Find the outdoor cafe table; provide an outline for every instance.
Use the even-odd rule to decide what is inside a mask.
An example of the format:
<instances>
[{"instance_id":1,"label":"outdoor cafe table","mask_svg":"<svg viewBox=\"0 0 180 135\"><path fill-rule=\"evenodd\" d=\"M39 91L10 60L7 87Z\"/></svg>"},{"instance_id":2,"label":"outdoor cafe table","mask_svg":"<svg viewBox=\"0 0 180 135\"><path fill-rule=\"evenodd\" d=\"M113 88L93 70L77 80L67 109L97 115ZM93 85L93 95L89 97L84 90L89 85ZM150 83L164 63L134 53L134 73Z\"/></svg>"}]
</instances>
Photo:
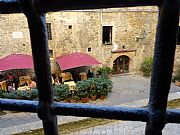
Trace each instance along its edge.
<instances>
[{"instance_id":1,"label":"outdoor cafe table","mask_svg":"<svg viewBox=\"0 0 180 135\"><path fill-rule=\"evenodd\" d=\"M67 81L69 82L64 82L65 85L66 83L69 87L69 90L72 91L76 90L76 83L73 81Z\"/></svg>"},{"instance_id":2,"label":"outdoor cafe table","mask_svg":"<svg viewBox=\"0 0 180 135\"><path fill-rule=\"evenodd\" d=\"M29 90L31 89L27 86L22 86L17 88L19 89L17 90Z\"/></svg>"},{"instance_id":3,"label":"outdoor cafe table","mask_svg":"<svg viewBox=\"0 0 180 135\"><path fill-rule=\"evenodd\" d=\"M63 83L69 85L69 91L71 91L72 97L73 100L74 98L74 93L76 89L76 83L73 81L67 81L69 82L65 82Z\"/></svg>"}]
</instances>

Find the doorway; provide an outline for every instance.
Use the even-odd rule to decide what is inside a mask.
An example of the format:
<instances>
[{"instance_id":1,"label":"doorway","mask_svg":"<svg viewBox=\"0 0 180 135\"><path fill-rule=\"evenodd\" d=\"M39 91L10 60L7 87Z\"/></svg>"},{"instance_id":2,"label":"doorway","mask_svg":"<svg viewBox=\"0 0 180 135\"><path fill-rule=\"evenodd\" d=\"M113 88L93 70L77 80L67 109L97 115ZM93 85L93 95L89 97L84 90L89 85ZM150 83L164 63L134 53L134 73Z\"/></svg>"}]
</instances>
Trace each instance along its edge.
<instances>
[{"instance_id":1,"label":"doorway","mask_svg":"<svg viewBox=\"0 0 180 135\"><path fill-rule=\"evenodd\" d=\"M116 74L128 73L129 71L129 62L130 60L128 56L123 56L125 55L121 56L117 58L113 61L113 73Z\"/></svg>"}]
</instances>

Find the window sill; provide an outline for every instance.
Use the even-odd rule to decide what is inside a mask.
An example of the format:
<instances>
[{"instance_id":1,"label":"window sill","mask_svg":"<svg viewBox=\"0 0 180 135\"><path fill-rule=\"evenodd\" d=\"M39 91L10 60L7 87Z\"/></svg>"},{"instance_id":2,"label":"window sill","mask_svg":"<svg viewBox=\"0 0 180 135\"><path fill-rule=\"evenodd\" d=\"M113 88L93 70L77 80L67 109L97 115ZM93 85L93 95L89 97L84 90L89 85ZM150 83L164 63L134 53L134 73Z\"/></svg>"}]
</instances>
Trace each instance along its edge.
<instances>
[{"instance_id":1,"label":"window sill","mask_svg":"<svg viewBox=\"0 0 180 135\"><path fill-rule=\"evenodd\" d=\"M103 43L104 46L108 46L112 45L112 43L108 44L105 44Z\"/></svg>"}]
</instances>

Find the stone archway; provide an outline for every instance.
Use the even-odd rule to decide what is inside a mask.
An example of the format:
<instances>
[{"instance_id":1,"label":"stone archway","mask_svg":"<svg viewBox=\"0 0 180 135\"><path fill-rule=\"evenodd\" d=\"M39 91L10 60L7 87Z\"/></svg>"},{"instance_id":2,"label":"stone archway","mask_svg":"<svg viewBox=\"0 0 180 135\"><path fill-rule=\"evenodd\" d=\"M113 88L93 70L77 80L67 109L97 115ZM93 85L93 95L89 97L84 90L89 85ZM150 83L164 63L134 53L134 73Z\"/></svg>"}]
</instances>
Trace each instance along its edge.
<instances>
[{"instance_id":1,"label":"stone archway","mask_svg":"<svg viewBox=\"0 0 180 135\"><path fill-rule=\"evenodd\" d=\"M129 57L125 55L122 55L118 57L113 61L113 73L116 74L128 73L129 72L129 68L130 58Z\"/></svg>"}]
</instances>

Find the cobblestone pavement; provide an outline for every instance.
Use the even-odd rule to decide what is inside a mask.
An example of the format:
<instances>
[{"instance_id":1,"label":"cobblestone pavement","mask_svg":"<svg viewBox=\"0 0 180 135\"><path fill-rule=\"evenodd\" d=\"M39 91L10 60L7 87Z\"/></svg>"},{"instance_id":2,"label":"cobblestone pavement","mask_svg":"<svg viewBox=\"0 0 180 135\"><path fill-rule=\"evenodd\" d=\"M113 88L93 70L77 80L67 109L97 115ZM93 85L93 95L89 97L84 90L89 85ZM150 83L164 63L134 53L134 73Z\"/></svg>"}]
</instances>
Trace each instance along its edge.
<instances>
[{"instance_id":1,"label":"cobblestone pavement","mask_svg":"<svg viewBox=\"0 0 180 135\"><path fill-rule=\"evenodd\" d=\"M130 106L135 107L134 104L137 107L146 105L147 104L147 100L142 100L144 99L148 99L149 95L150 84L150 80L149 78L145 78L141 76L136 76L128 75L126 76L120 76L112 77L113 85L113 89L112 91L106 99L102 101L102 100L91 101L88 103L92 104L103 105L111 105ZM30 113L8 113L7 115L3 115L0 120L0 134L5 134L17 133L21 131L26 131L39 128L42 127L41 121L39 119L36 114ZM68 117L62 116L64 117L58 117L59 121L59 122L64 123L81 119L84 119L82 118L72 117ZM180 87L175 86L172 82L170 93L174 93L180 91ZM127 123L125 122L120 122L119 126L123 123ZM175 98L180 98L180 96L176 95L177 96L179 96ZM104 130L105 133L102 134L107 134ZM143 130L144 132L144 128L142 128ZM93 130L91 133L94 132ZM97 133L92 133L95 134Z\"/></svg>"},{"instance_id":2,"label":"cobblestone pavement","mask_svg":"<svg viewBox=\"0 0 180 135\"><path fill-rule=\"evenodd\" d=\"M142 122L123 121L122 121L116 121L118 122L114 122L103 125L98 126L89 128L87 129L82 130L67 134L70 135L144 135L145 131L145 126L146 124ZM180 133L180 125L178 124L168 124L163 131L163 135L179 135Z\"/></svg>"}]
</instances>

